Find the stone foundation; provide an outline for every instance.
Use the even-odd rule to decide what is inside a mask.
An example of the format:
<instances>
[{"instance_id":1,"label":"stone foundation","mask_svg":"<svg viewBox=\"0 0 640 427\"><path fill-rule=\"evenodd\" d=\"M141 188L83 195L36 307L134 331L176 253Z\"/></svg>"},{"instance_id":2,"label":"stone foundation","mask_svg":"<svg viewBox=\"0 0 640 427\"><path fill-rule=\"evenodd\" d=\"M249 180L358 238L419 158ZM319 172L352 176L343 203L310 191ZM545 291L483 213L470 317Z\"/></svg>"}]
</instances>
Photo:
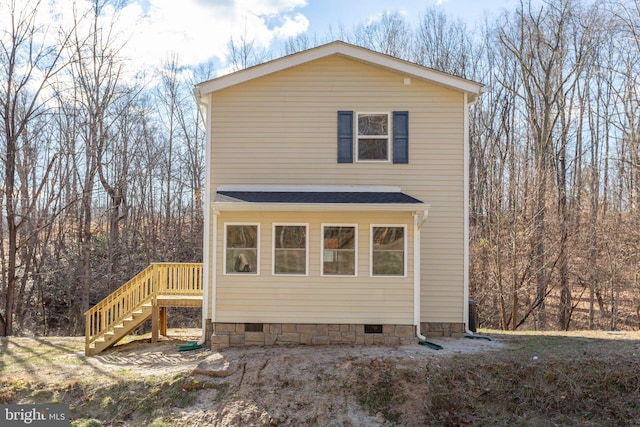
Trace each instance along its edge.
<instances>
[{"instance_id":1,"label":"stone foundation","mask_svg":"<svg viewBox=\"0 0 640 427\"><path fill-rule=\"evenodd\" d=\"M208 343L214 352L229 347L252 346L297 345L387 345L391 346L416 344L417 340L414 325L382 325L382 333L365 333L365 324L297 324L265 323L254 324L236 323L208 323L207 330ZM427 337L462 337L464 332L464 323L421 323L421 332ZM262 332L255 331L261 327Z\"/></svg>"},{"instance_id":2,"label":"stone foundation","mask_svg":"<svg viewBox=\"0 0 640 427\"><path fill-rule=\"evenodd\" d=\"M365 333L365 324L289 324L271 323L257 324L262 326L262 332L245 331L245 323L214 323L211 338L211 348L215 351L229 347L244 346L301 345L334 345L338 344L361 345L403 345L416 343L415 327L411 325L382 325L382 333ZM252 327L247 329L255 329L255 324L251 324Z\"/></svg>"},{"instance_id":3,"label":"stone foundation","mask_svg":"<svg viewBox=\"0 0 640 427\"><path fill-rule=\"evenodd\" d=\"M449 337L460 338L464 336L464 323L433 322L421 322L420 326L422 335L426 337Z\"/></svg>"}]
</instances>

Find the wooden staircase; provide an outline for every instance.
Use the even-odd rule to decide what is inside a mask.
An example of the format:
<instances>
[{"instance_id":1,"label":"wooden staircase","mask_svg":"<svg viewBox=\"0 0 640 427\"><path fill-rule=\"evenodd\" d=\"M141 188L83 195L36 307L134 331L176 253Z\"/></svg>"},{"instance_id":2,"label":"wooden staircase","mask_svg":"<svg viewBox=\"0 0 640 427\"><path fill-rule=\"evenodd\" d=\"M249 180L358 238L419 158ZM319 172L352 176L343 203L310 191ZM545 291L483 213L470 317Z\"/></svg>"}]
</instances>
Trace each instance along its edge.
<instances>
[{"instance_id":1,"label":"wooden staircase","mask_svg":"<svg viewBox=\"0 0 640 427\"><path fill-rule=\"evenodd\" d=\"M203 284L201 263L154 263L148 267L86 312L86 335L85 354L90 357L114 345L138 327L148 319L152 317L152 341L156 341L160 332L166 335L167 307L202 307L202 288Z\"/></svg>"}]
</instances>

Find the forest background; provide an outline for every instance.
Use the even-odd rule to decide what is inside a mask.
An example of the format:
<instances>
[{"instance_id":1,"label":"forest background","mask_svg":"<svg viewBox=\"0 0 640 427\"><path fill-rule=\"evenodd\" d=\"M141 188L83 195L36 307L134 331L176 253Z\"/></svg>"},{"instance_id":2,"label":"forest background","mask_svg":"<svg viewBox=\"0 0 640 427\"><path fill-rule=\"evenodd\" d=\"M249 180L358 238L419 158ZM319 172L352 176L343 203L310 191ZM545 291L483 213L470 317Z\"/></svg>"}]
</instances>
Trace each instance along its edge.
<instances>
[{"instance_id":1,"label":"forest background","mask_svg":"<svg viewBox=\"0 0 640 427\"><path fill-rule=\"evenodd\" d=\"M287 40L276 52L260 48L249 37L229 38L225 71L211 64L183 67L178 53L170 54L159 68L134 73L123 49L127 42L114 29L103 11L123 6L116 0L94 0L87 10L73 10L73 23L42 20L43 1L31 0L20 4L9 2L10 24L0 30L0 335L83 335L84 312L152 262L202 262L204 163L204 133L192 89L197 82L338 39L485 84L486 90L470 113L470 296L476 301L480 326L507 329L638 329L640 321L640 0L574 1L570 0L520 1L517 7L472 28L434 8L428 8L414 25L399 12L389 12L372 21L323 35L303 34Z\"/></svg>"}]
</instances>

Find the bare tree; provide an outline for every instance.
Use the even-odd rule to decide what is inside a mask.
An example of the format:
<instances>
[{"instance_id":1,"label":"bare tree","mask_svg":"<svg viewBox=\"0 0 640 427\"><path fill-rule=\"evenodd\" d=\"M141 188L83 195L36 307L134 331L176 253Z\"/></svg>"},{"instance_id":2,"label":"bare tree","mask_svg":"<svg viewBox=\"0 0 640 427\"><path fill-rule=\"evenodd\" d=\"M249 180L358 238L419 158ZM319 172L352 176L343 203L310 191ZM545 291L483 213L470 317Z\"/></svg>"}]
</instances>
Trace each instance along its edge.
<instances>
[{"instance_id":1,"label":"bare tree","mask_svg":"<svg viewBox=\"0 0 640 427\"><path fill-rule=\"evenodd\" d=\"M300 34L292 38L287 39L284 44L283 53L284 56L310 49L314 47L318 46L323 43L320 38L316 35L312 37L306 34Z\"/></svg>"},{"instance_id":2,"label":"bare tree","mask_svg":"<svg viewBox=\"0 0 640 427\"><path fill-rule=\"evenodd\" d=\"M3 192L7 226L6 230L7 248L6 294L4 315L0 315L0 333L5 336L12 335L16 288L19 277L17 261L19 246L18 238L29 217L37 208L37 201L44 185L47 181L48 169L43 176L37 177L40 182L26 200L18 196L21 185L18 162L21 150L29 147L29 124L45 112L47 108L46 99L53 77L65 67L67 62L63 55L69 37L64 35L59 45L49 45L45 41L50 33L55 31L54 27L38 21L40 9L45 7L41 1L30 1L20 9L15 1L11 1L0 14L7 21L0 36L0 69L2 74L0 80L0 117L3 127Z\"/></svg>"},{"instance_id":3,"label":"bare tree","mask_svg":"<svg viewBox=\"0 0 640 427\"><path fill-rule=\"evenodd\" d=\"M248 36L246 26L244 34L237 39L230 37L227 43L227 48L226 63L231 69L231 71L236 71L248 68L255 65L262 63L269 59L269 54L267 50L258 46L255 39Z\"/></svg>"},{"instance_id":4,"label":"bare tree","mask_svg":"<svg viewBox=\"0 0 640 427\"><path fill-rule=\"evenodd\" d=\"M429 67L463 77L470 77L475 73L478 62L474 61L472 39L466 26L462 21L451 20L442 10L434 7L427 9L420 22L416 34L414 57L415 61Z\"/></svg>"},{"instance_id":5,"label":"bare tree","mask_svg":"<svg viewBox=\"0 0 640 427\"><path fill-rule=\"evenodd\" d=\"M409 59L412 48L412 33L410 28L403 16L398 12L385 12L375 19L356 27L353 34L354 42L359 45L370 49L376 51L402 59Z\"/></svg>"},{"instance_id":6,"label":"bare tree","mask_svg":"<svg viewBox=\"0 0 640 427\"><path fill-rule=\"evenodd\" d=\"M518 60L518 70L521 76L522 92L517 94L523 100L532 139L535 156L535 229L531 241L535 263L536 287L536 312L537 328L544 329L547 325L545 304L550 276L550 264L555 261L549 258L547 252L548 239L547 230L547 209L550 172L553 160L555 135L565 107L565 92L571 88L581 63L567 61L567 51L569 47L568 35L571 28L571 1L545 2L540 8L527 1L522 1L516 12L513 25L506 24L501 29L498 35L500 43Z\"/></svg>"},{"instance_id":7,"label":"bare tree","mask_svg":"<svg viewBox=\"0 0 640 427\"><path fill-rule=\"evenodd\" d=\"M82 266L79 315L88 310L91 285L93 280L93 274L91 265L93 214L92 205L97 177L101 177L103 155L113 131L111 125L118 113L112 111L116 102L127 92L120 85L123 72L123 64L118 56L123 44L118 41L113 22L105 27L102 18L104 8L110 4L110 0L94 0L89 11L74 10L77 25L73 35L73 42L70 48L70 55L73 59L69 77L73 83L72 96L66 101L72 104L74 113L79 115L76 124L80 129L78 137L82 144L83 156L76 159L76 169L81 177L81 190L79 216L79 247ZM119 218L123 197L119 189L114 189L104 179L102 183L112 199L112 217ZM80 25L81 22L89 25Z\"/></svg>"}]
</instances>

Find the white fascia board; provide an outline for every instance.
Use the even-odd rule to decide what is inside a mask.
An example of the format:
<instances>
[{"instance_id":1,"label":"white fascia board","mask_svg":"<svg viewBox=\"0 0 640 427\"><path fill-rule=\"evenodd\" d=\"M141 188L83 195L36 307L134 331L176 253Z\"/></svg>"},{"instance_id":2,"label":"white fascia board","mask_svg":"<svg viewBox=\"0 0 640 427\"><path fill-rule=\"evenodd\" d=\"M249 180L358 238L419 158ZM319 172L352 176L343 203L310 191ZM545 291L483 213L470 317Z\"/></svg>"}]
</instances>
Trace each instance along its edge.
<instances>
[{"instance_id":1,"label":"white fascia board","mask_svg":"<svg viewBox=\"0 0 640 427\"><path fill-rule=\"evenodd\" d=\"M401 188L397 186L344 186L322 185L272 185L232 184L226 184L217 186L217 191L242 192L366 192L401 193Z\"/></svg>"},{"instance_id":2,"label":"white fascia board","mask_svg":"<svg viewBox=\"0 0 640 427\"><path fill-rule=\"evenodd\" d=\"M242 83L308 62L328 56L332 54L337 53L337 49L333 42L322 46L297 53L280 58L223 76L196 85L196 89L200 96Z\"/></svg>"},{"instance_id":3,"label":"white fascia board","mask_svg":"<svg viewBox=\"0 0 640 427\"><path fill-rule=\"evenodd\" d=\"M380 204L354 203L289 203L239 202L213 202L212 206L215 211L235 211L250 212L254 211L269 212L277 211L302 212L408 212L427 213L430 205L415 203L384 203Z\"/></svg>"},{"instance_id":4,"label":"white fascia board","mask_svg":"<svg viewBox=\"0 0 640 427\"><path fill-rule=\"evenodd\" d=\"M345 48L338 51L348 57L385 68L402 74L406 74L420 79L425 80L460 91L479 96L481 92L482 84L461 78L442 72L403 60L354 46L344 45Z\"/></svg>"},{"instance_id":5,"label":"white fascia board","mask_svg":"<svg viewBox=\"0 0 640 427\"><path fill-rule=\"evenodd\" d=\"M279 71L318 59L337 54L396 72L432 82L449 88L467 93L471 101L479 96L483 87L482 84L458 77L374 51L339 41L335 41L321 46L287 56L198 84L194 90L198 97L202 97L206 94L242 83Z\"/></svg>"}]
</instances>

